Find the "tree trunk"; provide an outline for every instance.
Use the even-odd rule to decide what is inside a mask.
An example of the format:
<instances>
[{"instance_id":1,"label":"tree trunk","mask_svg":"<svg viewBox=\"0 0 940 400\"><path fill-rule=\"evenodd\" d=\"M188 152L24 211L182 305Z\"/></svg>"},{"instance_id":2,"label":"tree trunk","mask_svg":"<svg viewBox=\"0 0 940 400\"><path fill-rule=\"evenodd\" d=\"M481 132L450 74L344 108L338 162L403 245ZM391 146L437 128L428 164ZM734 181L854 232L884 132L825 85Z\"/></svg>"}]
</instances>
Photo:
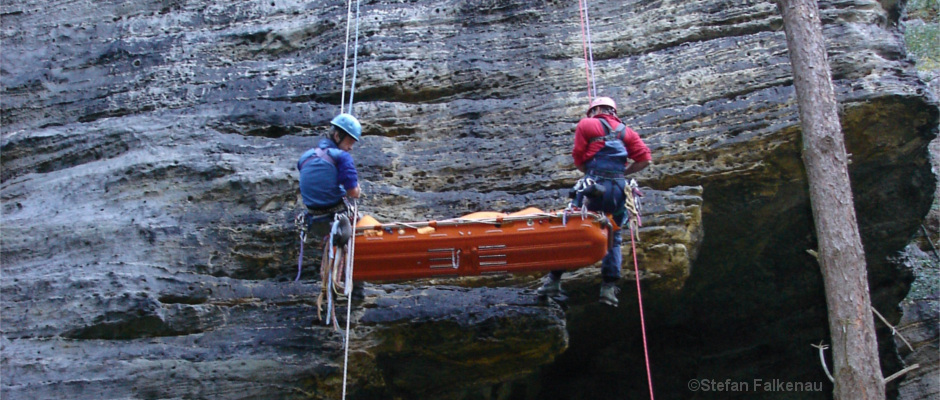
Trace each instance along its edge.
<instances>
[{"instance_id":1,"label":"tree trunk","mask_svg":"<svg viewBox=\"0 0 940 400\"><path fill-rule=\"evenodd\" d=\"M818 241L818 258L823 276L829 315L829 326L832 343L834 386L834 399L840 400L885 399L885 386L881 371L870 301L866 262L857 224L847 165L847 159L825 47L818 7L816 0L776 0L783 18L799 107L803 140L802 155L808 178L810 197Z\"/></svg>"}]
</instances>

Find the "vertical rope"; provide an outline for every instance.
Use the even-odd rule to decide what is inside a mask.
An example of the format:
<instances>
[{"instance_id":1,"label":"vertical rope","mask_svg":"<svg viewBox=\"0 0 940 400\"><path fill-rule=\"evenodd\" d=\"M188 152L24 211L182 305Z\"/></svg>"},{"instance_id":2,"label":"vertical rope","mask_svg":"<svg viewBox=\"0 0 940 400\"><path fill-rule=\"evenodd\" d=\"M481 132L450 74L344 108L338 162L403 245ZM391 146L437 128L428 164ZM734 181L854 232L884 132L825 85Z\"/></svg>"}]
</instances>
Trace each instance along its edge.
<instances>
[{"instance_id":1,"label":"vertical rope","mask_svg":"<svg viewBox=\"0 0 940 400\"><path fill-rule=\"evenodd\" d=\"M584 50L585 65L588 89L587 87L589 105L593 98L597 95L595 74L591 36L587 0L579 0L579 12L581 20L582 42Z\"/></svg>"},{"instance_id":2,"label":"vertical rope","mask_svg":"<svg viewBox=\"0 0 940 400\"><path fill-rule=\"evenodd\" d=\"M294 282L298 281L301 276L303 258L304 254L304 246L306 238L307 223L306 218L306 212L302 212L296 216L294 222L295 226L299 232L299 237L300 241L298 263L298 271Z\"/></svg>"},{"instance_id":3,"label":"vertical rope","mask_svg":"<svg viewBox=\"0 0 940 400\"><path fill-rule=\"evenodd\" d=\"M638 301L640 316L646 369L649 391L651 400L654 400L653 388L651 376L651 371L648 353L648 349L644 315L641 291L640 280L636 250L633 227L631 225L630 228L631 244L637 285Z\"/></svg>"},{"instance_id":4,"label":"vertical rope","mask_svg":"<svg viewBox=\"0 0 940 400\"><path fill-rule=\"evenodd\" d=\"M590 76L591 78L590 83L592 91L591 94L595 97L597 96L596 83L596 75L594 65L591 33L590 28L590 19L588 13L588 9L587 0L584 0L584 18L586 30L587 44L588 51Z\"/></svg>"},{"instance_id":5,"label":"vertical rope","mask_svg":"<svg viewBox=\"0 0 940 400\"><path fill-rule=\"evenodd\" d=\"M353 274L356 228L358 216L358 206L357 202L354 198L350 208L353 214L352 223L352 231L348 244L346 262L346 278L344 292L347 297L347 304L346 327L344 342L344 362L342 399L346 398L347 379L348 375L347 370L348 370L350 325L354 282L353 281Z\"/></svg>"},{"instance_id":6,"label":"vertical rope","mask_svg":"<svg viewBox=\"0 0 940 400\"><path fill-rule=\"evenodd\" d=\"M350 97L348 111L351 115L353 112L353 99L355 91L356 86L357 64L358 49L359 31L359 0L356 0L356 24L355 33L353 73L351 86Z\"/></svg>"},{"instance_id":7,"label":"vertical rope","mask_svg":"<svg viewBox=\"0 0 940 400\"><path fill-rule=\"evenodd\" d=\"M346 259L346 282L344 290L347 297L347 305L346 328L344 342L344 359L343 380L342 399L346 399L346 394L348 374L348 365L349 343L353 282L352 276L356 219L357 217L357 205L354 199L352 206L353 214L352 229L352 233L348 247L348 253ZM354 95L356 85L359 35L360 13L360 1L356 0L355 29L354 51L353 62L353 72L351 84L349 105L347 111L349 114L353 114ZM349 28L351 19L349 17L352 0L349 0L347 4L347 36L346 40L347 46L344 59L343 84L343 95L341 98L341 113L345 102L345 88L346 66L348 59Z\"/></svg>"},{"instance_id":8,"label":"vertical rope","mask_svg":"<svg viewBox=\"0 0 940 400\"><path fill-rule=\"evenodd\" d=\"M299 279L301 276L303 256L304 254L304 245L305 235L301 233L300 238L300 247L298 261L298 265L297 274L295 280L295 282L299 281Z\"/></svg>"},{"instance_id":9,"label":"vertical rope","mask_svg":"<svg viewBox=\"0 0 940 400\"><path fill-rule=\"evenodd\" d=\"M358 205L356 199L352 199L351 205L347 200L347 209L352 211L351 225L352 233L347 244L347 250L345 272L344 294L348 296L352 294L353 284L353 271L354 263L355 241L355 233L356 225L358 222Z\"/></svg>"},{"instance_id":10,"label":"vertical rope","mask_svg":"<svg viewBox=\"0 0 940 400\"><path fill-rule=\"evenodd\" d=\"M579 10L582 38L582 44L584 55L587 85L588 103L590 104L592 100L591 82L593 78L591 73L591 69L589 63L587 37L585 23L585 16L586 0L579 0Z\"/></svg>"},{"instance_id":11,"label":"vertical rope","mask_svg":"<svg viewBox=\"0 0 940 400\"><path fill-rule=\"evenodd\" d=\"M343 357L343 399L346 400L346 382L348 375L347 371L349 367L349 322L352 318L353 276L353 263L356 250L356 224L359 218L359 205L356 199L352 199L352 204L346 203L347 209L352 210L353 217L352 220L352 235L349 236L349 242L345 244L347 245L346 262L346 285L344 292L346 295L346 336L344 340L343 346L345 354Z\"/></svg>"},{"instance_id":12,"label":"vertical rope","mask_svg":"<svg viewBox=\"0 0 940 400\"><path fill-rule=\"evenodd\" d=\"M346 393L348 372L349 346L350 325L352 302L352 296L350 293L347 297L347 304L346 327L344 342L344 357L343 380L342 399L346 399Z\"/></svg>"},{"instance_id":13,"label":"vertical rope","mask_svg":"<svg viewBox=\"0 0 940 400\"><path fill-rule=\"evenodd\" d=\"M343 70L341 92L340 112L342 113L345 102L346 78L347 72L346 74L348 58L349 36L351 20L350 16L352 0L347 0L347 21L346 36L344 56Z\"/></svg>"},{"instance_id":14,"label":"vertical rope","mask_svg":"<svg viewBox=\"0 0 940 400\"><path fill-rule=\"evenodd\" d=\"M346 296L346 334L343 344L344 353L343 358L343 399L346 400L346 380L348 379L349 359L349 322L352 318L353 278L353 264L356 248L356 223L358 222L359 210L359 206L354 198L352 204L346 203L348 209L352 210L352 233L349 237L349 242L346 243L346 280L343 292ZM350 112L352 111L352 104L350 101ZM349 95L351 100L353 96Z\"/></svg>"}]
</instances>

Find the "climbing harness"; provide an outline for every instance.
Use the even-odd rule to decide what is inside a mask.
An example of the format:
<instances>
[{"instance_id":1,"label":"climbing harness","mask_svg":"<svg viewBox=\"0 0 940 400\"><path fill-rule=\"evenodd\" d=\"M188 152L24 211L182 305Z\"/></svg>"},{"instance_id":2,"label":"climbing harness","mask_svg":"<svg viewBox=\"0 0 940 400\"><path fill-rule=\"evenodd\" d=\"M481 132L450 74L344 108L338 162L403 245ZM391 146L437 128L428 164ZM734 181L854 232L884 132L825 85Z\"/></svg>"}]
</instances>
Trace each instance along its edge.
<instances>
[{"instance_id":1,"label":"climbing harness","mask_svg":"<svg viewBox=\"0 0 940 400\"><path fill-rule=\"evenodd\" d=\"M569 192L569 197L571 201L566 209L572 209L576 207L580 208L581 212L581 217L585 219L588 209L588 205L592 200L597 201L601 201L606 191L605 187L599 184L593 179L587 176L584 176L578 180L573 188Z\"/></svg>"},{"instance_id":2,"label":"climbing harness","mask_svg":"<svg viewBox=\"0 0 940 400\"><path fill-rule=\"evenodd\" d=\"M605 119L599 117L598 121L600 121L603 127L605 132L604 136L595 137L588 140L588 144L596 142L604 142L616 140L623 140L626 130L626 124L621 124L614 130Z\"/></svg>"},{"instance_id":3,"label":"climbing harness","mask_svg":"<svg viewBox=\"0 0 940 400\"><path fill-rule=\"evenodd\" d=\"M308 232L313 224L319 221L325 221L336 213L343 212L347 209L342 203L340 205L321 210L316 211L309 209L300 213L295 217L294 222L295 228L298 232L300 245L299 246L298 269L295 281L299 281L302 271L302 265L304 253L304 245L307 241L308 237Z\"/></svg>"}]
</instances>

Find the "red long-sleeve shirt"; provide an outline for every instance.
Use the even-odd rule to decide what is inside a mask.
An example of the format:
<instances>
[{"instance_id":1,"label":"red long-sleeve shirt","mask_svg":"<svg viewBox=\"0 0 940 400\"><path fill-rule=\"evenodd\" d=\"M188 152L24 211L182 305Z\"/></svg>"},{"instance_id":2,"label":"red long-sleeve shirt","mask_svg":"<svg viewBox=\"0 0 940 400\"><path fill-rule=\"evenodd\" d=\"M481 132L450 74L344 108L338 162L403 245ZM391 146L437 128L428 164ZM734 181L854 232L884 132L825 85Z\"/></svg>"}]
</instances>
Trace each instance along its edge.
<instances>
[{"instance_id":1,"label":"red long-sleeve shirt","mask_svg":"<svg viewBox=\"0 0 940 400\"><path fill-rule=\"evenodd\" d=\"M596 154L604 145L603 140L588 144L590 140L596 137L603 137L605 133L604 128L598 118L605 118L613 130L623 122L614 115L599 114L594 117L581 119L576 127L572 156L576 166L580 168ZM630 128L626 127L623 139L629 158L636 162L651 161L651 152L637 133Z\"/></svg>"}]
</instances>

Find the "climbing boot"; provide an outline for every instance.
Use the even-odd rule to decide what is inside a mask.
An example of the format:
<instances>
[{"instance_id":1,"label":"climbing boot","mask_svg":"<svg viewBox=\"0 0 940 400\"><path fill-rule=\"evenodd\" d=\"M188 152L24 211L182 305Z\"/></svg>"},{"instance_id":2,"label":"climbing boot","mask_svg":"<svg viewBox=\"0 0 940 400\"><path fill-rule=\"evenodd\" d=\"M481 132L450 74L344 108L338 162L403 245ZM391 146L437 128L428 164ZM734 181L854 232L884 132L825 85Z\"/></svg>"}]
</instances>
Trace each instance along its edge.
<instances>
[{"instance_id":1,"label":"climbing boot","mask_svg":"<svg viewBox=\"0 0 940 400\"><path fill-rule=\"evenodd\" d=\"M542 286L537 289L537 294L540 296L554 296L558 295L562 293L561 284L561 280L552 278L550 275L544 279L545 281Z\"/></svg>"},{"instance_id":2,"label":"climbing boot","mask_svg":"<svg viewBox=\"0 0 940 400\"><path fill-rule=\"evenodd\" d=\"M608 283L602 283L600 289L599 302L615 307L617 307L619 303L617 296L620 290L618 286L613 282Z\"/></svg>"}]
</instances>

